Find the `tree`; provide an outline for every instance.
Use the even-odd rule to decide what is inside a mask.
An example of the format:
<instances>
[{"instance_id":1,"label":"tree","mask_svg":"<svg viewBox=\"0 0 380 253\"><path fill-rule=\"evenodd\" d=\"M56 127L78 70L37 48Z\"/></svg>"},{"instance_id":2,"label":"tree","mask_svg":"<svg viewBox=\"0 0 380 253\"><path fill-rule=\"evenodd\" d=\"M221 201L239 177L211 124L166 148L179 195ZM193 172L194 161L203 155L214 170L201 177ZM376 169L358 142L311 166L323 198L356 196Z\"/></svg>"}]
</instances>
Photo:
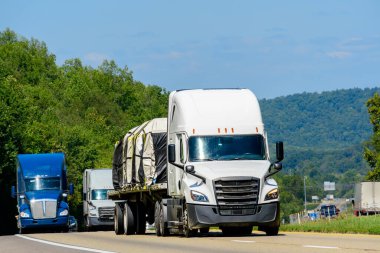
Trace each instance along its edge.
<instances>
[{"instance_id":1,"label":"tree","mask_svg":"<svg viewBox=\"0 0 380 253\"><path fill-rule=\"evenodd\" d=\"M380 181L380 97L378 93L375 93L373 97L369 99L367 103L368 111L370 117L370 121L373 126L373 134L370 139L365 145L364 152L364 156L371 168L367 175L367 179L373 181Z\"/></svg>"}]
</instances>

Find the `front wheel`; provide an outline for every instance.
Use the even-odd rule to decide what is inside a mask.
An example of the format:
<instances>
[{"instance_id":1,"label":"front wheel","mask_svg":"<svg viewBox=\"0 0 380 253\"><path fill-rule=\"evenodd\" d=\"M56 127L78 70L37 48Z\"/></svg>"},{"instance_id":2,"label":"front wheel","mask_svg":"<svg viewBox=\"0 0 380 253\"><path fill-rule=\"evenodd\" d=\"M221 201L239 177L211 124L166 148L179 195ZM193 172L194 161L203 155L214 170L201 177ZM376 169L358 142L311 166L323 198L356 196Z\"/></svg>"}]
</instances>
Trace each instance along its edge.
<instances>
[{"instance_id":1,"label":"front wheel","mask_svg":"<svg viewBox=\"0 0 380 253\"><path fill-rule=\"evenodd\" d=\"M279 227L277 226L278 227L273 227L265 228L264 230L267 236L277 236L279 231Z\"/></svg>"},{"instance_id":2,"label":"front wheel","mask_svg":"<svg viewBox=\"0 0 380 253\"><path fill-rule=\"evenodd\" d=\"M185 203L183 214L183 233L186 238L188 238L196 235L197 231L197 229L191 229L189 225L189 221L188 212Z\"/></svg>"}]
</instances>

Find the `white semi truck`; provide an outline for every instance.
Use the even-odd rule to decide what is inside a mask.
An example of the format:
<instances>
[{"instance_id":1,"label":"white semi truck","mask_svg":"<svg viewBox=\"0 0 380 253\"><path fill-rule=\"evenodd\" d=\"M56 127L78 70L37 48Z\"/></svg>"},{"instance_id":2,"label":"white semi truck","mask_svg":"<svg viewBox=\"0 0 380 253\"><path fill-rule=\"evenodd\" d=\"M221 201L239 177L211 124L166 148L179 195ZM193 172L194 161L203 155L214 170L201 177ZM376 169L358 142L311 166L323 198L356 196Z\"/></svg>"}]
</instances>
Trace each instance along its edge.
<instances>
[{"instance_id":1,"label":"white semi truck","mask_svg":"<svg viewBox=\"0 0 380 253\"><path fill-rule=\"evenodd\" d=\"M87 230L95 230L100 228L111 227L111 229L114 224L114 220L113 222L115 204L112 200L108 199L107 194L108 191L113 189L112 178L112 169L85 169L83 176L83 216L85 228Z\"/></svg>"},{"instance_id":2,"label":"white semi truck","mask_svg":"<svg viewBox=\"0 0 380 253\"><path fill-rule=\"evenodd\" d=\"M253 226L257 226L268 235L277 235L280 224L279 216L280 210L279 191L277 183L271 176L282 169L283 149L282 141L276 143L276 158L274 162L270 161L268 142L258 101L255 95L249 89L199 89L174 91L170 93L167 119L154 119L130 130L115 146L113 169L113 183L115 190L109 192L109 198L117 201L114 216L116 234L145 234L145 223L155 224L156 235L182 234L187 237L194 235L198 232L207 233L210 227L219 227L225 235L250 234Z\"/></svg>"},{"instance_id":3,"label":"white semi truck","mask_svg":"<svg viewBox=\"0 0 380 253\"><path fill-rule=\"evenodd\" d=\"M367 215L376 214L380 213L380 182L361 182L356 184L355 189L354 212L355 216L363 215Z\"/></svg>"}]
</instances>

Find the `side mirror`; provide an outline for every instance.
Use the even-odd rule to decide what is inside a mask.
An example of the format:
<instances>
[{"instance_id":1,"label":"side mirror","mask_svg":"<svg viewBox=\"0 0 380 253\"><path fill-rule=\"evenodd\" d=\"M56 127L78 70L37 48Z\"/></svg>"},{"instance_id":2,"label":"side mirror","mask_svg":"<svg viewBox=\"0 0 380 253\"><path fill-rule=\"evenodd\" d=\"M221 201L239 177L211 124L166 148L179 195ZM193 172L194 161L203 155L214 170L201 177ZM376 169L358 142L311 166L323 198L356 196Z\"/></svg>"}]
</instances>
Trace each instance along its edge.
<instances>
[{"instance_id":1,"label":"side mirror","mask_svg":"<svg viewBox=\"0 0 380 253\"><path fill-rule=\"evenodd\" d=\"M16 194L17 196L16 191L16 190L15 186L11 186L11 196L12 198L16 198Z\"/></svg>"},{"instance_id":2,"label":"side mirror","mask_svg":"<svg viewBox=\"0 0 380 253\"><path fill-rule=\"evenodd\" d=\"M190 174L194 173L195 170L193 165L187 165L185 168L185 172L190 173Z\"/></svg>"},{"instance_id":3,"label":"side mirror","mask_svg":"<svg viewBox=\"0 0 380 253\"><path fill-rule=\"evenodd\" d=\"M174 144L169 144L168 147L168 159L169 163L174 163L176 161L175 146Z\"/></svg>"},{"instance_id":4,"label":"side mirror","mask_svg":"<svg viewBox=\"0 0 380 253\"><path fill-rule=\"evenodd\" d=\"M277 142L276 143L276 157L278 162L283 160L284 159L284 155L283 142L281 141Z\"/></svg>"},{"instance_id":5,"label":"side mirror","mask_svg":"<svg viewBox=\"0 0 380 253\"><path fill-rule=\"evenodd\" d=\"M74 194L74 187L73 183L70 183L69 186L69 194L72 195Z\"/></svg>"}]
</instances>

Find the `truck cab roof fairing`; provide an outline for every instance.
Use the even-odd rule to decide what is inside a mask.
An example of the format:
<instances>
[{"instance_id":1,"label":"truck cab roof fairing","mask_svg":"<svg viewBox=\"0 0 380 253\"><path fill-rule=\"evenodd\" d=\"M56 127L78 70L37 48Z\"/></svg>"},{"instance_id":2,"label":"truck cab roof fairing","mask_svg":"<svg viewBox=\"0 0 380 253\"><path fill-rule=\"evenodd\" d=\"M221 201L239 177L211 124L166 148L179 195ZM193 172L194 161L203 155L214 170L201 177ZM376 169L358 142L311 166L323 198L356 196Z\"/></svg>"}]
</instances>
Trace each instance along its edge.
<instances>
[{"instance_id":1,"label":"truck cab roof fairing","mask_svg":"<svg viewBox=\"0 0 380 253\"><path fill-rule=\"evenodd\" d=\"M34 177L38 175L42 177L52 177L61 176L62 166L65 170L65 157L63 153L55 153L53 154L21 154L17 155L18 160L19 162L19 166L22 167L23 176L26 178L30 177Z\"/></svg>"}]
</instances>

